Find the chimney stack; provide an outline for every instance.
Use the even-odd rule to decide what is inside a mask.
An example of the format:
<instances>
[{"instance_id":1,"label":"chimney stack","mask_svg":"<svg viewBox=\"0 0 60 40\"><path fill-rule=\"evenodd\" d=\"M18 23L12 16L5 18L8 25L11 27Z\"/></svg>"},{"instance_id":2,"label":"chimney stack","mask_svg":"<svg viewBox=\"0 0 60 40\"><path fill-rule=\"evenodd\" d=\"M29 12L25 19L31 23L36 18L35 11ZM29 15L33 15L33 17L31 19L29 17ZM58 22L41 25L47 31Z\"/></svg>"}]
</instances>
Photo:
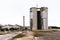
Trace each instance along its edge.
<instances>
[{"instance_id":1,"label":"chimney stack","mask_svg":"<svg viewBox=\"0 0 60 40\"><path fill-rule=\"evenodd\" d=\"M23 16L23 27L25 27L25 16Z\"/></svg>"}]
</instances>

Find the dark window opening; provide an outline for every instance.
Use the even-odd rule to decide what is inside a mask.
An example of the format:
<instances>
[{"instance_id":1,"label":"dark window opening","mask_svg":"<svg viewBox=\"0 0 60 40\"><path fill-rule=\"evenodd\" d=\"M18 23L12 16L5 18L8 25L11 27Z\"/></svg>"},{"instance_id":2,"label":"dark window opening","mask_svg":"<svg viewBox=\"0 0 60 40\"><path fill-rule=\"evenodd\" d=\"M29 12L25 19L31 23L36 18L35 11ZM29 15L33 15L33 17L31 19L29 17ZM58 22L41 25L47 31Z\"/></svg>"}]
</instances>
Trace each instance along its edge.
<instances>
[{"instance_id":1,"label":"dark window opening","mask_svg":"<svg viewBox=\"0 0 60 40\"><path fill-rule=\"evenodd\" d=\"M39 11L37 11L37 29L42 29L41 22L41 12Z\"/></svg>"}]
</instances>

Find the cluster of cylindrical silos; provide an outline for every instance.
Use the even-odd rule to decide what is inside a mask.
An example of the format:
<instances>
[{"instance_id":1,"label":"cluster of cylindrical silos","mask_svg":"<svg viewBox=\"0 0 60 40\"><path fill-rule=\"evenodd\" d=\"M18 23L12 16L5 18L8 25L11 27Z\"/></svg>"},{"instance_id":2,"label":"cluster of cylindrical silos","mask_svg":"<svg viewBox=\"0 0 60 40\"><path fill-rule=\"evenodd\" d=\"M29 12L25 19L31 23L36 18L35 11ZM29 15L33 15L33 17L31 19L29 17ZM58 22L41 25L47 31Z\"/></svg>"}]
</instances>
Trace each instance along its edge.
<instances>
[{"instance_id":1,"label":"cluster of cylindrical silos","mask_svg":"<svg viewBox=\"0 0 60 40\"><path fill-rule=\"evenodd\" d=\"M48 8L46 7L36 8L38 7L34 7L30 8L30 26L32 30L43 30L41 29L45 30L48 29Z\"/></svg>"}]
</instances>

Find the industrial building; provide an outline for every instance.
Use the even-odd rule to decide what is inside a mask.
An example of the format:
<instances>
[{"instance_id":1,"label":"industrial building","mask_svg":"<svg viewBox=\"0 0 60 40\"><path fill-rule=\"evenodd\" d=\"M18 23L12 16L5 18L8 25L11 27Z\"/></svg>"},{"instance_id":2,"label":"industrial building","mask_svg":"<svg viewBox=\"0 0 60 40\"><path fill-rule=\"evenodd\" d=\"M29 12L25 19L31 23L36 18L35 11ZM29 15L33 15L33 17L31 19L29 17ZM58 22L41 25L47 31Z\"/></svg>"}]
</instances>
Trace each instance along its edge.
<instances>
[{"instance_id":1,"label":"industrial building","mask_svg":"<svg viewBox=\"0 0 60 40\"><path fill-rule=\"evenodd\" d=\"M48 8L46 7L36 8L38 7L34 7L30 8L30 26L31 30L47 30L48 28Z\"/></svg>"}]
</instances>

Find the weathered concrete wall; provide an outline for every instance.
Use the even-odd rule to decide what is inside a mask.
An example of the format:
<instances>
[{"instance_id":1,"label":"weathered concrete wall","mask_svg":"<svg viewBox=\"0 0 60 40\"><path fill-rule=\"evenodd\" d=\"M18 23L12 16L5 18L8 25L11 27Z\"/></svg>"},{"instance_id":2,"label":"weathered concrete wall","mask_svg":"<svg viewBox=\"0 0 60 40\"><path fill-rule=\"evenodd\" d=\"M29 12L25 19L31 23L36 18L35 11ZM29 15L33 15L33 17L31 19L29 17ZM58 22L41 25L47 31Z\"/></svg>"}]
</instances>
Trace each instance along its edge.
<instances>
[{"instance_id":1,"label":"weathered concrete wall","mask_svg":"<svg viewBox=\"0 0 60 40\"><path fill-rule=\"evenodd\" d=\"M40 9L41 13L42 23L43 21L42 25L42 29L44 30L47 30L48 28L48 8L46 7L41 7L41 11Z\"/></svg>"},{"instance_id":2,"label":"weathered concrete wall","mask_svg":"<svg viewBox=\"0 0 60 40\"><path fill-rule=\"evenodd\" d=\"M32 27L31 25L33 31L34 30L38 30L37 27L37 15L38 17L37 12L38 11L42 12L41 13L41 24L39 24L43 26L41 26L42 28L42 30L47 30L48 28L48 8L47 7L35 8L37 7L32 7L30 11L32 12L30 14L32 15L30 16L32 20ZM40 9L40 10L39 11L39 9ZM41 30L41 29L40 28L40 30Z\"/></svg>"}]
</instances>

